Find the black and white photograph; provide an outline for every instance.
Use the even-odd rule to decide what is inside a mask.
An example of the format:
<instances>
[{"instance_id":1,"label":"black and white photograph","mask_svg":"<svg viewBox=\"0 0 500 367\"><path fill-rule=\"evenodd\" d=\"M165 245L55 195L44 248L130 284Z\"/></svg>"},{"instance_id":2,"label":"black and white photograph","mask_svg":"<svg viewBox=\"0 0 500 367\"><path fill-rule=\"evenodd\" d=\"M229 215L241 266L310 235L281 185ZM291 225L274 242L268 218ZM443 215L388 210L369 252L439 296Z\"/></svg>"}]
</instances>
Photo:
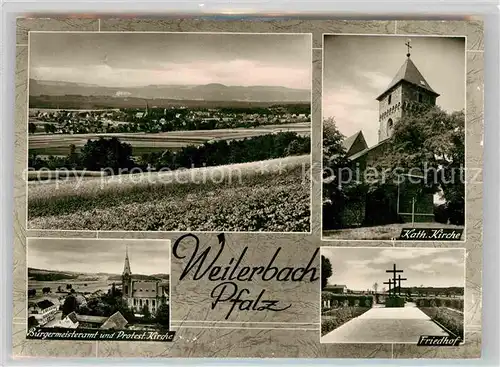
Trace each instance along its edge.
<instances>
[{"instance_id":1,"label":"black and white photograph","mask_svg":"<svg viewBox=\"0 0 500 367\"><path fill-rule=\"evenodd\" d=\"M28 336L36 336L40 328L46 332L62 332L74 330L93 333L98 331L115 339L112 333L122 331L122 336L134 331L147 331L161 340L161 336L170 330L170 240L134 240L58 238L28 238L28 267L27 312Z\"/></svg>"},{"instance_id":2,"label":"black and white photograph","mask_svg":"<svg viewBox=\"0 0 500 367\"><path fill-rule=\"evenodd\" d=\"M343 248L321 247L321 343L391 343L416 344L423 340L439 339L443 341L460 342L464 337L465 249L415 248Z\"/></svg>"},{"instance_id":3,"label":"black and white photograph","mask_svg":"<svg viewBox=\"0 0 500 367\"><path fill-rule=\"evenodd\" d=\"M465 211L465 90L466 86L465 37L377 35L333 35L324 35L322 122L322 148L323 182L322 239L327 240L390 240L405 239L404 230L415 228L427 230L427 240L437 231L447 233L446 240L464 241ZM445 239L435 235L434 240Z\"/></svg>"},{"instance_id":4,"label":"black and white photograph","mask_svg":"<svg viewBox=\"0 0 500 367\"><path fill-rule=\"evenodd\" d=\"M312 34L109 32L29 32L29 51L28 186L28 228L44 230L73 230L285 232L309 233L311 229L311 143Z\"/></svg>"}]
</instances>

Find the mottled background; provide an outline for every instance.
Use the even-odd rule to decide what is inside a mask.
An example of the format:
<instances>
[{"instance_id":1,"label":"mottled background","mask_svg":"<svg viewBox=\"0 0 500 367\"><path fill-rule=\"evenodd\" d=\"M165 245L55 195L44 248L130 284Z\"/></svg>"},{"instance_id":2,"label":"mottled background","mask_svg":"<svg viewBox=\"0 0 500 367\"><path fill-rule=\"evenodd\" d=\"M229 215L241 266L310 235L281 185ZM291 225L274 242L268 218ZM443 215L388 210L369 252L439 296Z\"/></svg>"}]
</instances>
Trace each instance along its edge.
<instances>
[{"instance_id":1,"label":"mottled background","mask_svg":"<svg viewBox=\"0 0 500 367\"><path fill-rule=\"evenodd\" d=\"M27 155L27 108L28 32L32 30L69 31L209 31L313 33L313 70L312 141L314 166L312 234L265 234L231 233L226 235L227 256L238 255L244 247L250 246L249 258L259 266L274 253L277 247L283 247L278 264L305 265L320 244L321 187L319 183L321 146L321 87L322 33L466 35L467 39L467 137L467 165L470 178L482 169L483 111L483 21L419 21L255 20L225 21L185 19L178 20L116 19L19 19L17 26L17 51L15 130L15 222L13 290L13 356L21 357L202 357L373 358L478 358L481 352L482 234L482 175L467 187L466 228L466 241L461 243L432 242L340 241L323 243L329 246L374 246L467 247L466 269L465 322L466 339L464 346L440 348L398 344L320 344L319 296L319 282L287 284L267 282L265 286L271 296L294 303L289 310L279 313L254 312L246 314L242 313L230 322L222 322L224 309L210 310L210 292L214 285L206 281L178 283L177 279L182 264L172 258L172 325L177 335L174 343L97 341L90 342L25 340L26 319L26 237L153 238L177 239L181 233L123 232L26 231L26 184L23 178ZM199 234L202 244L217 245L216 233ZM264 284L256 282L249 287L253 290L261 290Z\"/></svg>"}]
</instances>

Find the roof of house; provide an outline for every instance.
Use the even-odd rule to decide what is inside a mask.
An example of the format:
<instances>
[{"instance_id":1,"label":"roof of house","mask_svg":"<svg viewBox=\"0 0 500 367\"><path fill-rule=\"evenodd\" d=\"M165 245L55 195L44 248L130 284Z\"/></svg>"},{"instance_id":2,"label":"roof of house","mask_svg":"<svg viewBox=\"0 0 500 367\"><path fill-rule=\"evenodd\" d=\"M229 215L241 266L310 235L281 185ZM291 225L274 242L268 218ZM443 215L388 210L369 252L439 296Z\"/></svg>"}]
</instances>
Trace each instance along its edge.
<instances>
[{"instance_id":1,"label":"roof of house","mask_svg":"<svg viewBox=\"0 0 500 367\"><path fill-rule=\"evenodd\" d=\"M49 300L45 299L37 303L37 306L41 309L43 310L50 307L54 306L54 303Z\"/></svg>"},{"instance_id":2,"label":"roof of house","mask_svg":"<svg viewBox=\"0 0 500 367\"><path fill-rule=\"evenodd\" d=\"M78 322L78 318L76 312L72 311L74 312L72 312L65 317L69 319L74 323L77 323Z\"/></svg>"},{"instance_id":3,"label":"roof of house","mask_svg":"<svg viewBox=\"0 0 500 367\"><path fill-rule=\"evenodd\" d=\"M411 57L407 57L407 58L389 85L383 93L379 95L376 99L379 100L391 89L402 81L405 81L412 84L424 89L433 94L437 96L440 95L433 90L410 58Z\"/></svg>"},{"instance_id":4,"label":"roof of house","mask_svg":"<svg viewBox=\"0 0 500 367\"><path fill-rule=\"evenodd\" d=\"M328 288L344 288L348 287L345 285L341 285L335 284L333 285L329 284L325 287Z\"/></svg>"},{"instance_id":5,"label":"roof of house","mask_svg":"<svg viewBox=\"0 0 500 367\"><path fill-rule=\"evenodd\" d=\"M103 324L107 321L108 317L96 316L86 315L82 315L76 314L76 317L77 321L87 323Z\"/></svg>"},{"instance_id":6,"label":"roof of house","mask_svg":"<svg viewBox=\"0 0 500 367\"><path fill-rule=\"evenodd\" d=\"M103 323L100 328L103 329L124 329L128 322L124 317L118 310Z\"/></svg>"}]
</instances>

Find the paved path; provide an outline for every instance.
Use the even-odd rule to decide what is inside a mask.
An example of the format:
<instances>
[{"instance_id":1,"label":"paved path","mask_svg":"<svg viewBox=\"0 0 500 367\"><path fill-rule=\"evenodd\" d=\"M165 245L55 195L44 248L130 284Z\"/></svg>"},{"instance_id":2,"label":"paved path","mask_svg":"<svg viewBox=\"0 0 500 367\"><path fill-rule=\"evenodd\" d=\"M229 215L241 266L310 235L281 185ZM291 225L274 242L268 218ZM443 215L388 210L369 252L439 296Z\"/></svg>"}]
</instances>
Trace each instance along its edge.
<instances>
[{"instance_id":1,"label":"paved path","mask_svg":"<svg viewBox=\"0 0 500 367\"><path fill-rule=\"evenodd\" d=\"M411 304L403 308L387 308L379 307L373 308L356 318L351 320L325 335L321 339L321 343L416 343L421 335L433 335L437 336L441 335L448 336L448 334L419 309Z\"/></svg>"}]
</instances>

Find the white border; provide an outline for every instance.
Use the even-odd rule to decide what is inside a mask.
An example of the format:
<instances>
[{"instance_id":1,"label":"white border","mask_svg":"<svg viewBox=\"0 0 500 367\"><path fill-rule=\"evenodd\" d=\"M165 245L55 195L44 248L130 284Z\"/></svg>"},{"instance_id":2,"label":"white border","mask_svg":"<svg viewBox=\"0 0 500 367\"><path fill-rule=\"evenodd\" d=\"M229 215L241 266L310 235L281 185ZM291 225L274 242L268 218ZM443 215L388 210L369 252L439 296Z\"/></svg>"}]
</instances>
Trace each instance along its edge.
<instances>
[{"instance_id":1,"label":"white border","mask_svg":"<svg viewBox=\"0 0 500 367\"><path fill-rule=\"evenodd\" d=\"M323 52L322 61L322 77L321 84L322 88L321 99L321 104L323 108L324 94L324 89L325 47L325 36L355 36L378 37L396 37L413 38L417 37L422 38L464 38L464 57L465 61L464 68L464 130L465 134L464 139L464 145L465 177L464 199L465 203L464 208L464 215L465 221L462 236L463 239L457 241L453 240L447 241L424 241L410 240L406 241L395 239L388 240L372 239L353 239L331 238L325 238L323 234L323 210L321 210L320 216L321 220L320 225L320 231L321 241L330 242L369 242L392 243L394 247L398 243L418 243L422 244L439 242L450 243L465 243L467 238L466 229L467 231L467 189L468 185L467 170L467 51L467 35L456 35L410 34L400 34L396 33L392 34L377 34L343 33L322 33L322 48ZM323 198L323 178L322 174L323 170L323 123L324 119L322 107L321 112L321 191L321 201ZM435 246L422 245L423 248Z\"/></svg>"},{"instance_id":2,"label":"white border","mask_svg":"<svg viewBox=\"0 0 500 367\"><path fill-rule=\"evenodd\" d=\"M50 229L45 229L29 228L28 211L29 204L28 193L28 179L23 175L26 187L26 220L25 225L26 231L55 232L105 232L110 233L123 232L142 233L146 232L157 233L177 233L184 232L207 233L223 233L268 234L286 234L309 235L313 234L313 153L313 142L312 138L313 134L313 85L314 61L313 34L309 32L297 33L241 32L194 32L152 31L100 31L100 22L98 31L28 31L28 39L27 92L27 96L26 140L26 158L25 169L28 169L29 155L29 131L27 127L29 120L29 102L30 96L29 92L30 68L30 57L31 33L45 33L49 34L56 33L93 34L99 33L104 34L184 34L231 35L254 35L295 36L299 35L304 36L308 35L310 40L310 91L310 141L309 190L309 232L282 232L260 231L226 231L222 230L206 231L198 231L194 230L188 231L162 231L114 230L96 230L58 229L54 228Z\"/></svg>"},{"instance_id":3,"label":"white border","mask_svg":"<svg viewBox=\"0 0 500 367\"><path fill-rule=\"evenodd\" d=\"M122 241L139 242L138 246L143 245L141 242L149 242L153 241L158 242L165 242L167 245L169 257L170 268L168 273L169 277L169 326L168 324L169 331L176 331L172 329L171 309L172 307L172 296L171 298L172 290L171 284L172 278L172 241L169 239L148 239L126 238L96 238L74 237L30 237L26 236L26 258L25 279L26 283L25 300L25 308L26 316L24 321L27 335L28 329L28 298L27 293L29 288L28 283L29 278L28 274L29 264L29 240L44 240L48 241L57 240L64 240L70 242L74 240L87 241L110 241L117 242ZM78 342L82 342L82 340L66 339L48 339L51 340L72 340ZM105 340L88 340L91 342L97 341L97 342ZM144 341L147 342L155 342L153 341ZM112 339L110 341L118 341Z\"/></svg>"},{"instance_id":4,"label":"white border","mask_svg":"<svg viewBox=\"0 0 500 367\"><path fill-rule=\"evenodd\" d=\"M434 248L422 247L343 247L321 246L320 249L320 255L322 255L322 249L335 250L341 250L346 249L355 250L359 249L361 251L364 249L379 250L381 251L390 249L391 250L401 251L408 250L428 250L432 249L437 252L442 251L463 251L463 286L464 290L463 299L464 304L463 315L463 339L460 345L462 348L465 341L466 343L466 292L467 286L466 282L467 260L467 248L446 248L438 247ZM322 307L321 295L322 291L320 282L319 296L320 310L319 318L320 322L319 333L319 344L377 344L392 345L393 348L396 345L417 345L418 340L412 343L410 342L386 342L382 341L376 342L356 342L350 341L346 342L340 341L333 343L322 342L321 328L322 320ZM321 262L320 264L320 275L321 273ZM332 277L333 275L333 268L332 270ZM346 323L352 320L352 319L346 322Z\"/></svg>"}]
</instances>

